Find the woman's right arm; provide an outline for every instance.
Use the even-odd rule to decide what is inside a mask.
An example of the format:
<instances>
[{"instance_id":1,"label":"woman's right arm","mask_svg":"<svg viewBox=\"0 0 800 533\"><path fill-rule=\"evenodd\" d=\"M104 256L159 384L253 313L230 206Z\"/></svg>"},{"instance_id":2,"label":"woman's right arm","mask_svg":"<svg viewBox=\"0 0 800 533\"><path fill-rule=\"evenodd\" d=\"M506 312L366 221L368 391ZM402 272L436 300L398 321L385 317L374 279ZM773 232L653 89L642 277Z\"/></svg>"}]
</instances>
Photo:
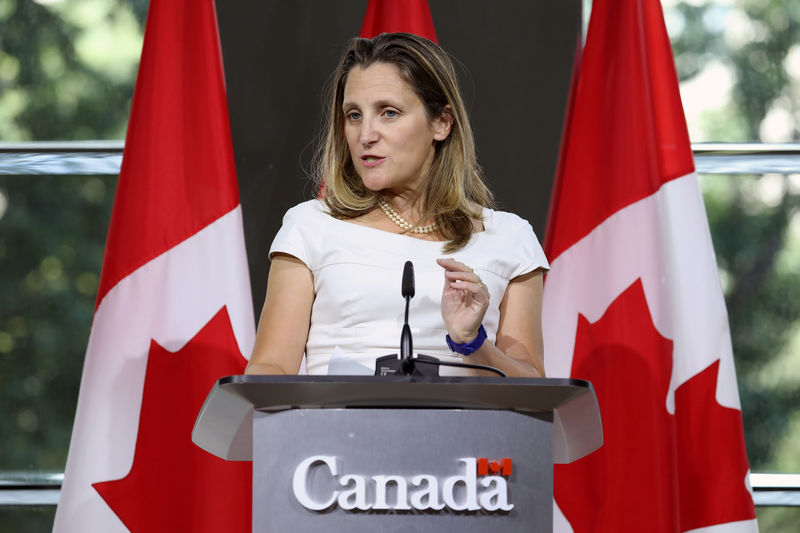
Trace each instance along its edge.
<instances>
[{"instance_id":1,"label":"woman's right arm","mask_svg":"<svg viewBox=\"0 0 800 533\"><path fill-rule=\"evenodd\" d=\"M300 260L290 255L278 253L273 255L270 268L265 301L259 323L252 355L245 371L248 374L297 374L304 353L308 335L314 294L313 275L307 266Z\"/></svg>"}]
</instances>

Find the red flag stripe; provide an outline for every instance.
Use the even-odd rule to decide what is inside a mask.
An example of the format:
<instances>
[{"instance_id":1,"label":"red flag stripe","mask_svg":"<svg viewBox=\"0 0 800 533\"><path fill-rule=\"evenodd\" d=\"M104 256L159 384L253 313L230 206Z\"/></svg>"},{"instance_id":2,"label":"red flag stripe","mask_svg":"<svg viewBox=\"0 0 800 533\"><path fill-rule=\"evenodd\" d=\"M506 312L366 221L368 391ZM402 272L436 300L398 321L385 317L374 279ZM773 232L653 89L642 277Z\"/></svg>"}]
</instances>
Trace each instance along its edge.
<instances>
[{"instance_id":1,"label":"red flag stripe","mask_svg":"<svg viewBox=\"0 0 800 533\"><path fill-rule=\"evenodd\" d=\"M693 172L694 165L679 92L675 90L677 77L660 6L657 2L634 0L618 0L614 2L600 1L593 3L591 21L566 127L567 131L562 148L560 171L554 189L545 248L551 263L565 250L618 210L652 194L665 182ZM603 135L602 142L586 142L598 136Z\"/></svg>"},{"instance_id":2,"label":"red flag stripe","mask_svg":"<svg viewBox=\"0 0 800 533\"><path fill-rule=\"evenodd\" d=\"M381 33L400 32L416 34L438 43L432 18L427 0L369 0L360 34L364 38L373 38Z\"/></svg>"},{"instance_id":3,"label":"red flag stripe","mask_svg":"<svg viewBox=\"0 0 800 533\"><path fill-rule=\"evenodd\" d=\"M145 34L159 35L159 39L146 39L137 78L122 164L107 242L117 244L106 248L97 299L97 305L111 288L127 275L235 208L239 203L221 56L215 10L212 2L185 1L150 2Z\"/></svg>"}]
</instances>

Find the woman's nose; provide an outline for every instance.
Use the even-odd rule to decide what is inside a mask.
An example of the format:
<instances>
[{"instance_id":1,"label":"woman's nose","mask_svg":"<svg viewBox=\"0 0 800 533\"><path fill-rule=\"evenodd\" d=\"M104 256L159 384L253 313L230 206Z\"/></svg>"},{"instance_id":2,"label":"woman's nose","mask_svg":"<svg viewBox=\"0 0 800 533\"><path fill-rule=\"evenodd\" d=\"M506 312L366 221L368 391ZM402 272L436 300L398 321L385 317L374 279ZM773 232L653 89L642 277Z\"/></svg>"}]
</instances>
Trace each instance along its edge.
<instances>
[{"instance_id":1,"label":"woman's nose","mask_svg":"<svg viewBox=\"0 0 800 533\"><path fill-rule=\"evenodd\" d=\"M372 120L365 117L362 122L360 134L360 142L365 146L369 146L375 143L379 138L379 134L378 130Z\"/></svg>"}]
</instances>

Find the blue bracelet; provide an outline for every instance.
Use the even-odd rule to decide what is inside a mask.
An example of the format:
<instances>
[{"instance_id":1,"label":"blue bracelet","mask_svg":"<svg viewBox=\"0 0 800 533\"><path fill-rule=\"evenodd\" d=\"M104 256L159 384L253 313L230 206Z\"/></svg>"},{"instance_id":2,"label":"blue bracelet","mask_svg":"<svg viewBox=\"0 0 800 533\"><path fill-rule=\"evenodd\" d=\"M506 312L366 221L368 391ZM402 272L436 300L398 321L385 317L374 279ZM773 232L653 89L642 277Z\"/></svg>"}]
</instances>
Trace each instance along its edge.
<instances>
[{"instance_id":1,"label":"blue bracelet","mask_svg":"<svg viewBox=\"0 0 800 533\"><path fill-rule=\"evenodd\" d=\"M477 337L470 342L462 344L460 343L455 343L447 333L446 338L446 342L451 351L466 356L470 355L479 349L487 338L487 334L483 325L481 323Z\"/></svg>"}]
</instances>

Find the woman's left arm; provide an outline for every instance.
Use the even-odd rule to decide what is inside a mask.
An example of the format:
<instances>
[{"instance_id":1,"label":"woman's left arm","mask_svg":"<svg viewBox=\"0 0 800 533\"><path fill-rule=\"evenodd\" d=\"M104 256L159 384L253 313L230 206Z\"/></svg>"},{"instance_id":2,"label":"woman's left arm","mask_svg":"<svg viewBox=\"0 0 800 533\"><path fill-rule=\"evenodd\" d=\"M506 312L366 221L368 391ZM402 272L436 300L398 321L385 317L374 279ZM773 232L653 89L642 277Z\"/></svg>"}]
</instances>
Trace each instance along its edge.
<instances>
[{"instance_id":1,"label":"woman's left arm","mask_svg":"<svg viewBox=\"0 0 800 533\"><path fill-rule=\"evenodd\" d=\"M543 344L541 316L543 281L543 270L536 270L514 278L509 282L500 305L500 319L495 344L486 341L464 361L492 366L504 371L509 377L544 377ZM468 266L451 259L437 261L445 270L446 281L442 301L442 315L451 338L458 343L470 343L476 336L489 302L488 290Z\"/></svg>"},{"instance_id":2,"label":"woman's left arm","mask_svg":"<svg viewBox=\"0 0 800 533\"><path fill-rule=\"evenodd\" d=\"M500 366L509 376L532 377L544 377L543 338L541 321L543 280L543 270L537 270L513 279L508 285L500 307L500 319L495 346L485 342L488 360L494 360L490 352L497 351L499 355L510 359L514 364L507 370ZM472 355L484 355L480 349ZM490 366L497 366L487 362Z\"/></svg>"}]
</instances>

